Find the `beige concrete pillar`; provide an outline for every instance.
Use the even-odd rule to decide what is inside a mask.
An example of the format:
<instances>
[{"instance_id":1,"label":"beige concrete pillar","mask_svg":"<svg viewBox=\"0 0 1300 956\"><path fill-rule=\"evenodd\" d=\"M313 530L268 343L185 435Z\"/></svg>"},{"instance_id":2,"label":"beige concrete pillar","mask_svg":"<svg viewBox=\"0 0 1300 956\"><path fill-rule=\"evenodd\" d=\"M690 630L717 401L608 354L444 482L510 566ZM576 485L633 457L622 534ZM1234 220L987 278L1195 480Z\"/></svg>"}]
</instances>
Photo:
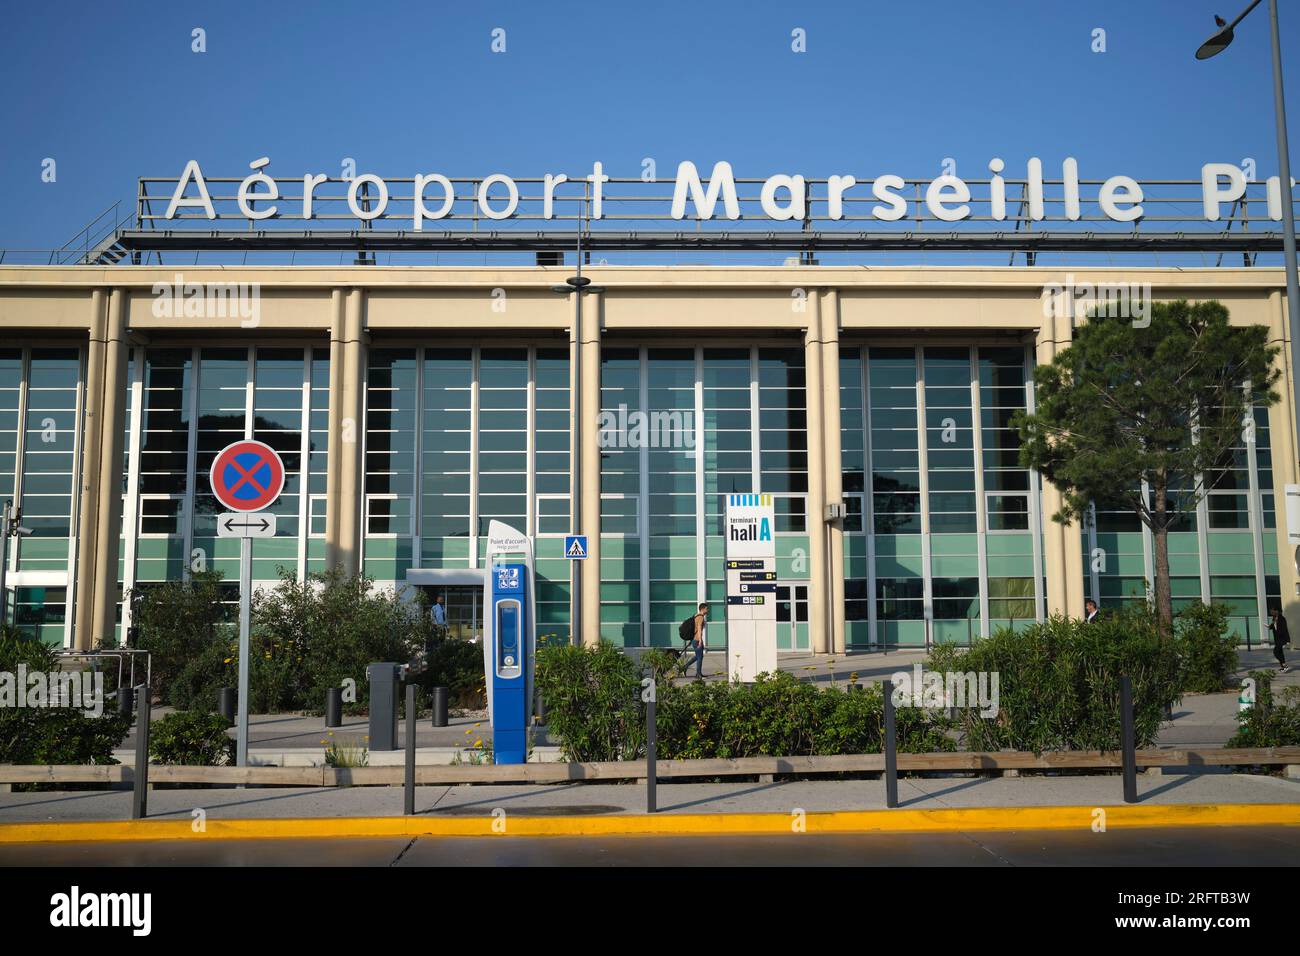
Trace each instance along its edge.
<instances>
[{"instance_id":1,"label":"beige concrete pillar","mask_svg":"<svg viewBox=\"0 0 1300 956\"><path fill-rule=\"evenodd\" d=\"M338 490L338 566L346 575L356 575L361 569L361 556L363 484L364 398L366 355L363 326L364 296L361 289L351 289L346 292L344 307L344 335L342 343L341 416L339 423Z\"/></svg>"},{"instance_id":2,"label":"beige concrete pillar","mask_svg":"<svg viewBox=\"0 0 1300 956\"><path fill-rule=\"evenodd\" d=\"M806 388L808 445L809 577L809 623L811 646L814 653L828 653L832 646L831 623L827 561L828 539L824 518L826 499L826 453L822 348L822 330L820 293L815 290L807 297L808 325L805 335Z\"/></svg>"},{"instance_id":3,"label":"beige concrete pillar","mask_svg":"<svg viewBox=\"0 0 1300 956\"><path fill-rule=\"evenodd\" d=\"M1043 533L1043 551L1044 573L1046 580L1046 608L1048 615L1066 613L1067 605L1065 553L1065 536L1063 526L1052 520L1052 516L1061 508L1062 498L1056 488L1045 479L1041 479L1041 502ZM1037 365L1046 365L1051 363L1056 353L1056 333L1055 320L1050 316L1043 319L1037 338Z\"/></svg>"},{"instance_id":4,"label":"beige concrete pillar","mask_svg":"<svg viewBox=\"0 0 1300 956\"><path fill-rule=\"evenodd\" d=\"M344 330L344 309L345 295L342 289L332 291L331 311L328 429L328 443L326 493L326 565L330 570L340 565L339 526L341 505L339 476L341 469L340 463L343 453L341 445L341 422L345 416L343 404Z\"/></svg>"},{"instance_id":5,"label":"beige concrete pillar","mask_svg":"<svg viewBox=\"0 0 1300 956\"><path fill-rule=\"evenodd\" d=\"M566 300L570 315L569 330L569 469L569 530L576 532L582 528L583 515L581 510L582 466L580 448L583 436L580 431L582 416L581 370L582 366L580 297L576 292L569 294ZM581 618L582 562L567 561L570 586L570 613L569 640L571 644L581 644L583 639L574 626Z\"/></svg>"},{"instance_id":6,"label":"beige concrete pillar","mask_svg":"<svg viewBox=\"0 0 1300 956\"><path fill-rule=\"evenodd\" d=\"M86 372L86 382L81 430L79 502L77 525L77 548L74 591L74 620L73 635L74 647L79 650L89 649L93 642L94 601L99 468L103 391L106 315L108 298L103 290L97 289L92 292L91 316Z\"/></svg>"},{"instance_id":7,"label":"beige concrete pillar","mask_svg":"<svg viewBox=\"0 0 1300 956\"><path fill-rule=\"evenodd\" d=\"M838 290L832 289L826 292L821 318L823 395L822 406L825 464L825 500L827 504L843 503L843 473L841 455L839 316ZM829 617L832 650L842 655L846 650L844 550L844 524L842 518L826 524L828 541ZM814 514L809 517L815 521L820 517Z\"/></svg>"},{"instance_id":8,"label":"beige concrete pillar","mask_svg":"<svg viewBox=\"0 0 1300 956\"><path fill-rule=\"evenodd\" d=\"M1292 635L1300 633L1300 578L1296 565L1296 546L1290 543L1286 515L1285 485L1300 483L1300 472L1297 467L1297 443L1293 404L1295 377L1290 362L1289 324L1285 312L1285 300L1280 290L1274 290L1269 297L1269 344L1282 348L1276 363L1282 374L1276 387L1282 399L1269 408L1269 424L1276 520L1276 529L1281 605Z\"/></svg>"},{"instance_id":9,"label":"beige concrete pillar","mask_svg":"<svg viewBox=\"0 0 1300 956\"><path fill-rule=\"evenodd\" d=\"M595 293L581 296L582 314L580 345L582 368L578 428L581 434L582 531L588 536L588 558L581 563L581 628L583 645L595 646L600 640L600 581L601 577L600 506L600 469L599 428L603 294Z\"/></svg>"},{"instance_id":10,"label":"beige concrete pillar","mask_svg":"<svg viewBox=\"0 0 1300 956\"><path fill-rule=\"evenodd\" d=\"M122 511L126 378L128 352L127 333L127 292L115 288L110 294L105 332L103 387L100 442L96 540L94 616L91 633L92 640L105 646L115 645L116 612L119 600L118 587L119 550Z\"/></svg>"}]
</instances>

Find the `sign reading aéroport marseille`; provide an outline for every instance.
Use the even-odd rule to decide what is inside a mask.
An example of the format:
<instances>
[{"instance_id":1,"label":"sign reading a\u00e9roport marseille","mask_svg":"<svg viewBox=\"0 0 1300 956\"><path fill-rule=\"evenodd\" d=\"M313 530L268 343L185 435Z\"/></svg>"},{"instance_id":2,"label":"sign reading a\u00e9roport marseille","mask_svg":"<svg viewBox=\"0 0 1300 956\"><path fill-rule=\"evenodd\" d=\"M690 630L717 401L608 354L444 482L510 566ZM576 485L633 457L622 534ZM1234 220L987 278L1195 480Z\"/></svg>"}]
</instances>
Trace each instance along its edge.
<instances>
[{"instance_id":1,"label":"sign reading a\u00e9roport marseille","mask_svg":"<svg viewBox=\"0 0 1300 956\"><path fill-rule=\"evenodd\" d=\"M1026 162L1023 180L1003 177L1008 165L997 156L987 162L988 179L965 179L948 170L924 184L923 203L930 216L949 223L973 217L972 203L989 208L975 217L999 221L1018 219L1021 205L1029 220L1080 221L1084 204L1095 204L1107 220L1128 223L1144 218L1147 196L1142 184L1128 175L1112 175L1103 180L1082 179L1077 161L1069 156L1062 161L1059 180L1045 177L1043 162L1035 156ZM464 218L504 220L522 216L519 182L502 172L474 179L473 196L459 195L452 179L434 172L391 181L398 188L390 194L390 181L372 173L347 176L346 204L359 221L396 218L388 209L391 197L417 233L427 221ZM824 192L814 198L809 186L823 181L780 172L760 180L759 200L762 216L773 221L804 221L812 202L824 203L828 222L846 218L846 203L874 202L866 218L889 222L910 218L909 202L920 203L908 181L892 173L861 179L851 175L834 175L824 179ZM310 221L320 215L320 203L335 198L316 195L320 186L337 182L325 174L307 173L283 195L280 189L289 182L268 175L269 156L252 161L234 196L241 217L253 221L282 218ZM742 202L731 163L718 161L706 179L692 161L679 162L666 212L642 210L633 219L714 219L719 209L724 220L742 219ZM1244 169L1232 163L1204 163L1200 168L1202 217L1216 222L1244 196L1250 179ZM566 174L547 174L541 180L540 209L522 218L554 219L556 200L573 199L555 192L564 183L581 184L587 206L584 218L600 221L604 216L603 186L612 180L597 161L591 174L572 181ZM198 160L189 160L178 179L162 219L220 218ZM1282 221L1280 180L1275 175L1266 181L1267 216ZM1048 215L1047 202L1060 203L1062 212ZM1061 198L1047 197L1047 186L1060 187ZM1009 196L1007 185L1023 183L1024 190ZM972 184L987 192L976 198ZM462 208L467 200L474 204L472 212Z\"/></svg>"},{"instance_id":2,"label":"sign reading a\u00e9roport marseille","mask_svg":"<svg viewBox=\"0 0 1300 956\"><path fill-rule=\"evenodd\" d=\"M213 494L223 506L237 512L253 512L263 510L275 501L283 489L285 476L283 462L275 451L264 443L251 440L244 440L231 443L216 456L210 472L210 482Z\"/></svg>"}]
</instances>

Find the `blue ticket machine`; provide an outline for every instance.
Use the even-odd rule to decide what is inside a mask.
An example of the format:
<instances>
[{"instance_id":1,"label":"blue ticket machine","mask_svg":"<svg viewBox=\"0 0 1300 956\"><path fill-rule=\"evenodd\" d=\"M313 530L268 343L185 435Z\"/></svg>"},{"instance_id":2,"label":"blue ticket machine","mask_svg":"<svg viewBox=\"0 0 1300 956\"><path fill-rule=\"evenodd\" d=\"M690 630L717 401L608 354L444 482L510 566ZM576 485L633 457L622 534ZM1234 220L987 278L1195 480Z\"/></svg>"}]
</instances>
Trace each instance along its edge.
<instances>
[{"instance_id":1,"label":"blue ticket machine","mask_svg":"<svg viewBox=\"0 0 1300 956\"><path fill-rule=\"evenodd\" d=\"M489 702L495 762L499 764L517 764L527 762L527 731L532 711L531 701L532 649L531 577L525 564L498 564L488 568L491 590L491 627L486 629L485 661L490 689Z\"/></svg>"}]
</instances>

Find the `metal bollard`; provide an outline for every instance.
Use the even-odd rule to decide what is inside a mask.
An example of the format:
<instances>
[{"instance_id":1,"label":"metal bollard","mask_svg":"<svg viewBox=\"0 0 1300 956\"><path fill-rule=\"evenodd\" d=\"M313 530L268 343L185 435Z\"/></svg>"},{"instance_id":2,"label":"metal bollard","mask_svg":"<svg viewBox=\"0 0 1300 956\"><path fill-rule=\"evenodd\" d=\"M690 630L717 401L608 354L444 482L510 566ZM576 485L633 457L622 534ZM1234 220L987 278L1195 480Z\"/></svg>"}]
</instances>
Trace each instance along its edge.
<instances>
[{"instance_id":1,"label":"metal bollard","mask_svg":"<svg viewBox=\"0 0 1300 956\"><path fill-rule=\"evenodd\" d=\"M448 726L448 697L449 691L447 687L433 687L432 692L432 726L436 728Z\"/></svg>"},{"instance_id":2,"label":"metal bollard","mask_svg":"<svg viewBox=\"0 0 1300 956\"><path fill-rule=\"evenodd\" d=\"M1135 735L1131 678L1123 675L1120 680L1121 737L1123 772L1123 798L1125 803L1137 803Z\"/></svg>"},{"instance_id":3,"label":"metal bollard","mask_svg":"<svg viewBox=\"0 0 1300 956\"><path fill-rule=\"evenodd\" d=\"M133 716L135 707L135 699L134 688L129 686L121 686L118 690L118 712L120 716L129 717Z\"/></svg>"},{"instance_id":4,"label":"metal bollard","mask_svg":"<svg viewBox=\"0 0 1300 956\"><path fill-rule=\"evenodd\" d=\"M647 812L652 814L657 812L657 751L656 716L656 697L653 681L649 688L649 698L647 702Z\"/></svg>"},{"instance_id":5,"label":"metal bollard","mask_svg":"<svg viewBox=\"0 0 1300 956\"><path fill-rule=\"evenodd\" d=\"M891 681L885 680L882 685L884 697L884 738L886 804L887 808L897 808L898 804L896 736L896 717L892 698L893 686Z\"/></svg>"},{"instance_id":6,"label":"metal bollard","mask_svg":"<svg viewBox=\"0 0 1300 956\"><path fill-rule=\"evenodd\" d=\"M405 752L405 814L409 816L415 814L415 775L417 688L414 683L408 683L406 690L406 729Z\"/></svg>"},{"instance_id":7,"label":"metal bollard","mask_svg":"<svg viewBox=\"0 0 1300 956\"><path fill-rule=\"evenodd\" d=\"M325 727L330 728L336 728L342 726L342 688L327 688L325 704Z\"/></svg>"},{"instance_id":8,"label":"metal bollard","mask_svg":"<svg viewBox=\"0 0 1300 956\"><path fill-rule=\"evenodd\" d=\"M147 815L149 737L151 710L151 702L147 687L141 685L136 696L138 702L136 728L136 742L135 765L133 775L133 819L144 819Z\"/></svg>"},{"instance_id":9,"label":"metal bollard","mask_svg":"<svg viewBox=\"0 0 1300 956\"><path fill-rule=\"evenodd\" d=\"M535 723L538 725L544 725L546 721L546 714L545 703L540 689L536 689L534 697L534 707Z\"/></svg>"},{"instance_id":10,"label":"metal bollard","mask_svg":"<svg viewBox=\"0 0 1300 956\"><path fill-rule=\"evenodd\" d=\"M229 687L221 687L218 692L218 712L227 722L228 726L234 726L237 709L237 689Z\"/></svg>"}]
</instances>

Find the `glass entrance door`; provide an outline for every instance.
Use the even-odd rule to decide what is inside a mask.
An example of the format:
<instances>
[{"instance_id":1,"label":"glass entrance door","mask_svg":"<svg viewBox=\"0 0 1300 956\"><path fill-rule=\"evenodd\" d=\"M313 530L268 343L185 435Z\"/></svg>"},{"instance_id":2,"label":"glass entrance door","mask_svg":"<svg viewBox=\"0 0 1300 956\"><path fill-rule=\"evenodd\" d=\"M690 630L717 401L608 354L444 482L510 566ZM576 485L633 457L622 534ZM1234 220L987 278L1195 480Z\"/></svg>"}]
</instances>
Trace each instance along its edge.
<instances>
[{"instance_id":1,"label":"glass entrance door","mask_svg":"<svg viewBox=\"0 0 1300 956\"><path fill-rule=\"evenodd\" d=\"M443 596L446 607L447 624L450 638L476 642L481 639L483 628L482 590L481 586L465 585L422 585L421 588L427 596L431 605L438 595Z\"/></svg>"},{"instance_id":2,"label":"glass entrance door","mask_svg":"<svg viewBox=\"0 0 1300 956\"><path fill-rule=\"evenodd\" d=\"M808 584L804 582L778 582L776 595L777 609L777 651L805 651L809 649L808 621Z\"/></svg>"}]
</instances>

